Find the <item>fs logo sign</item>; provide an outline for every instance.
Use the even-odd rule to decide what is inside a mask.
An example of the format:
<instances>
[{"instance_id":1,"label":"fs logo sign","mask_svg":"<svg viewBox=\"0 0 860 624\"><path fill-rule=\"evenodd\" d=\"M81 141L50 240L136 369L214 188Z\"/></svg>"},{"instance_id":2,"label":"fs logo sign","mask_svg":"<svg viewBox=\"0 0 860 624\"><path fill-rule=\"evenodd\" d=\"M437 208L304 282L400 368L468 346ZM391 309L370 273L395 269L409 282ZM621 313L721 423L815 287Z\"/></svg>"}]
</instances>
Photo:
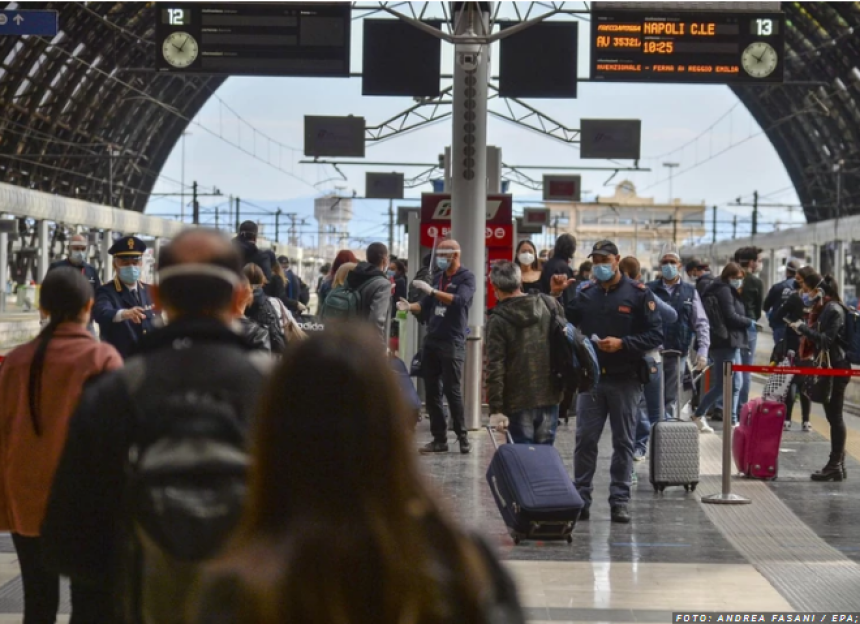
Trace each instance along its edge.
<instances>
[{"instance_id":1,"label":"fs logo sign","mask_svg":"<svg viewBox=\"0 0 860 624\"><path fill-rule=\"evenodd\" d=\"M451 220L452 204L451 199L444 199L439 201L435 209L431 220L435 221L440 220ZM486 217L487 221L492 221L496 216L502 204L502 202L498 200L487 200L487 213Z\"/></svg>"}]
</instances>

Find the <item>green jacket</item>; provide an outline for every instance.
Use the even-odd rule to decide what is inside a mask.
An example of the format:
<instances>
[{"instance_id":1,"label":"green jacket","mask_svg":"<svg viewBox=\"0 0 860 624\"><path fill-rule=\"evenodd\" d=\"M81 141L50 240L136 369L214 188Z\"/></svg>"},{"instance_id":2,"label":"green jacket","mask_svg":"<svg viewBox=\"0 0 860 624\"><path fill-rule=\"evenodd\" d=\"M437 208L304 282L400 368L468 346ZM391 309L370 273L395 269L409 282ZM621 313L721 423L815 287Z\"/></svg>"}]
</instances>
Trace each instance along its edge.
<instances>
[{"instance_id":1,"label":"green jacket","mask_svg":"<svg viewBox=\"0 0 860 624\"><path fill-rule=\"evenodd\" d=\"M561 401L561 393L552 376L549 338L551 314L543 300L538 294L506 299L495 307L487 323L486 336L487 376L487 391L490 413L503 413L507 415L520 410L555 405Z\"/></svg>"}]
</instances>

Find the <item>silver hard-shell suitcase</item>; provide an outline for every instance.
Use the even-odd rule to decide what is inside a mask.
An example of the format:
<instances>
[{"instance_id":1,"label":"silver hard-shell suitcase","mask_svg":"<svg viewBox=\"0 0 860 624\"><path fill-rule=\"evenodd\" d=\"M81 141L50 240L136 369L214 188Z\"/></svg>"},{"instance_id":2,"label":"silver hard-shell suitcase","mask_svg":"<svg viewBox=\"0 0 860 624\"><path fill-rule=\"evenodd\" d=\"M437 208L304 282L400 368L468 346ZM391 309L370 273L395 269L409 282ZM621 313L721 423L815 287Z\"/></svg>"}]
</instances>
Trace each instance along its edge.
<instances>
[{"instance_id":1,"label":"silver hard-shell suitcase","mask_svg":"<svg viewBox=\"0 0 860 624\"><path fill-rule=\"evenodd\" d=\"M688 491L694 491L699 481L700 471L699 432L696 423L677 420L656 422L652 427L650 437L650 481L656 491L662 492L667 486L683 486ZM683 369L686 365L686 357L682 356L678 369L678 403L680 406L682 387ZM661 402L663 392L661 383Z\"/></svg>"}]
</instances>

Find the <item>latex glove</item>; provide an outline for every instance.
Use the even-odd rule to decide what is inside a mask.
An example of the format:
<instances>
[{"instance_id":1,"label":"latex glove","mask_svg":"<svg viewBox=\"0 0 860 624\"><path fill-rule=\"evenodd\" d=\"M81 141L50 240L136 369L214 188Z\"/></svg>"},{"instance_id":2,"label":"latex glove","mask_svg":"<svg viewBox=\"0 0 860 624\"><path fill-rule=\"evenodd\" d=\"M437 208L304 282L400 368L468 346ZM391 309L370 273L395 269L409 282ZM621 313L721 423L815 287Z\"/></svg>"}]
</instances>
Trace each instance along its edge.
<instances>
[{"instance_id":1,"label":"latex glove","mask_svg":"<svg viewBox=\"0 0 860 624\"><path fill-rule=\"evenodd\" d=\"M496 413L491 415L489 425L497 431L502 432L502 433L506 432L509 426L509 419L505 415L500 413Z\"/></svg>"},{"instance_id":2,"label":"latex glove","mask_svg":"<svg viewBox=\"0 0 860 624\"><path fill-rule=\"evenodd\" d=\"M397 310L402 311L408 311L411 309L411 305L405 298L401 298L396 304Z\"/></svg>"},{"instance_id":3,"label":"latex glove","mask_svg":"<svg viewBox=\"0 0 860 624\"><path fill-rule=\"evenodd\" d=\"M796 333L800 334L801 329L800 331L801 326L805 327L806 325L802 320L798 320L794 322L789 324L788 326L793 329Z\"/></svg>"},{"instance_id":4,"label":"latex glove","mask_svg":"<svg viewBox=\"0 0 860 624\"><path fill-rule=\"evenodd\" d=\"M708 360L706 356L701 356L701 355L697 357L695 371L700 372L704 370L708 367Z\"/></svg>"},{"instance_id":5,"label":"latex glove","mask_svg":"<svg viewBox=\"0 0 860 624\"><path fill-rule=\"evenodd\" d=\"M414 280L412 283L413 286L427 295L431 294L433 292L433 288L427 282L420 280Z\"/></svg>"}]
</instances>

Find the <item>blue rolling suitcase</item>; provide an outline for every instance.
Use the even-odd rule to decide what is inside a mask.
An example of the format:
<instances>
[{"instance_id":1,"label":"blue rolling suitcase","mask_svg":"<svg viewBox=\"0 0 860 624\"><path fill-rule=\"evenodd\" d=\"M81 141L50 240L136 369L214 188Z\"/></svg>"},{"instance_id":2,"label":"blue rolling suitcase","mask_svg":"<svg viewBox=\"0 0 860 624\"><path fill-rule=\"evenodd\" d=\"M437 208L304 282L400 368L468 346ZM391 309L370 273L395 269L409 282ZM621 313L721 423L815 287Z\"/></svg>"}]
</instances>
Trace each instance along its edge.
<instances>
[{"instance_id":1,"label":"blue rolling suitcase","mask_svg":"<svg viewBox=\"0 0 860 624\"><path fill-rule=\"evenodd\" d=\"M486 473L487 480L512 539L517 545L523 540L555 540L566 539L568 543L572 542L572 533L577 519L584 505L568 474L558 450L550 445L513 444L509 433L507 438L510 443L498 446L491 427L487 427L496 450Z\"/></svg>"},{"instance_id":2,"label":"blue rolling suitcase","mask_svg":"<svg viewBox=\"0 0 860 624\"><path fill-rule=\"evenodd\" d=\"M399 358L392 355L389 359L391 368L397 379L405 400L408 406L413 412L417 412L420 420L420 412L422 403L413 383L408 370L404 362Z\"/></svg>"}]
</instances>

